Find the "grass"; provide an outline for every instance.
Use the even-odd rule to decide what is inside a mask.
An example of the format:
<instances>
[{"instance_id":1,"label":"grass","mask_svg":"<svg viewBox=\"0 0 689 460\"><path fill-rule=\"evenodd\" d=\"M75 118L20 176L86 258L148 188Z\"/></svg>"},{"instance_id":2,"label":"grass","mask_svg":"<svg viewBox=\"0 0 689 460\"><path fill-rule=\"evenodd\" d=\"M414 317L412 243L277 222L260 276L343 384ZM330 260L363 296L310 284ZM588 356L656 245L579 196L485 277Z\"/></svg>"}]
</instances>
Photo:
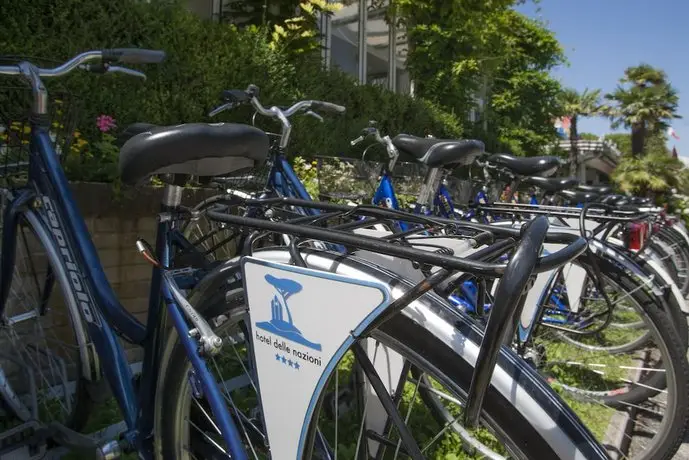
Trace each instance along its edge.
<instances>
[{"instance_id":1,"label":"grass","mask_svg":"<svg viewBox=\"0 0 689 460\"><path fill-rule=\"evenodd\" d=\"M546 349L548 362L553 364L548 366L546 373L552 386L585 423L598 440L603 440L611 418L616 411L595 400L586 401L584 395L575 395L564 387L577 388L592 392L605 392L619 388L621 380L630 379L630 370L622 366L633 367L638 366L639 352L621 353L609 353L609 348L637 341L646 330L633 327L623 327L644 323L638 313L626 303L627 296L619 296L614 293L608 293L608 299L614 307L610 325L597 333L581 337L568 333L570 338L584 345L595 346L603 349L586 351L582 348L562 340L545 327L540 329L547 331L535 340ZM591 312L599 312L606 311L607 305L599 296L585 298L585 307ZM592 331L604 324L605 316L593 321L588 330Z\"/></svg>"}]
</instances>

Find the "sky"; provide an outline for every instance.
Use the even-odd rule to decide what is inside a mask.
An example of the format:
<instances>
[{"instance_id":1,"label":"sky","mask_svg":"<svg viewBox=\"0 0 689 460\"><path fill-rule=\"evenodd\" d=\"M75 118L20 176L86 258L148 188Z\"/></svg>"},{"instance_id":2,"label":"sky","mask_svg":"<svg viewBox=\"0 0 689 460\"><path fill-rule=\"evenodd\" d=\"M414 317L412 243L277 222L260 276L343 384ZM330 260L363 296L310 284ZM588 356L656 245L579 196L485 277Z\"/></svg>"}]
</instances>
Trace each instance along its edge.
<instances>
[{"instance_id":1,"label":"sky","mask_svg":"<svg viewBox=\"0 0 689 460\"><path fill-rule=\"evenodd\" d=\"M678 153L689 164L689 55L686 50L689 43L689 0L541 0L538 4L530 2L517 8L521 12L544 21L549 29L554 31L564 49L569 64L556 69L553 74L562 81L563 85L582 91L586 88L601 89L604 94L613 91L627 67L645 63L664 70L672 84L679 92L679 113L683 118L674 121L672 125L680 140L671 139L668 143L669 148L676 146ZM602 135L612 132L609 120L604 118L590 118L579 121L579 131Z\"/></svg>"}]
</instances>

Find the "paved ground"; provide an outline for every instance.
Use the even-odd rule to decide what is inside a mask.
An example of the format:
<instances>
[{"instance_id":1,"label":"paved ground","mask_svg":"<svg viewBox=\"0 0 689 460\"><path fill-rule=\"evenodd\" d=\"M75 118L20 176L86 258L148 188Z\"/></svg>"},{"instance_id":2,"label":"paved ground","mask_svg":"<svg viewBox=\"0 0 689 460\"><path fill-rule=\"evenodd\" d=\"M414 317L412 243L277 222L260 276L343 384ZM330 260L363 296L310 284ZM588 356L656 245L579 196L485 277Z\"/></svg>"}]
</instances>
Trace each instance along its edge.
<instances>
[{"instance_id":1,"label":"paved ground","mask_svg":"<svg viewBox=\"0 0 689 460\"><path fill-rule=\"evenodd\" d=\"M684 460L689 459L689 437L685 437L685 441L682 445L675 458L679 460Z\"/></svg>"},{"instance_id":2,"label":"paved ground","mask_svg":"<svg viewBox=\"0 0 689 460\"><path fill-rule=\"evenodd\" d=\"M685 434L685 438L684 442L675 457L678 460L689 460L689 433Z\"/></svg>"},{"instance_id":3,"label":"paved ground","mask_svg":"<svg viewBox=\"0 0 689 460\"><path fill-rule=\"evenodd\" d=\"M642 452L649 439L656 433L662 420L660 416L654 416L653 412L663 414L666 408L665 399L665 395L661 394L654 398L650 401L642 405L646 410L639 410L634 429L632 433L632 439L629 448L628 457L633 458ZM673 459L677 460L689 460L689 433L687 433L683 443Z\"/></svg>"}]
</instances>

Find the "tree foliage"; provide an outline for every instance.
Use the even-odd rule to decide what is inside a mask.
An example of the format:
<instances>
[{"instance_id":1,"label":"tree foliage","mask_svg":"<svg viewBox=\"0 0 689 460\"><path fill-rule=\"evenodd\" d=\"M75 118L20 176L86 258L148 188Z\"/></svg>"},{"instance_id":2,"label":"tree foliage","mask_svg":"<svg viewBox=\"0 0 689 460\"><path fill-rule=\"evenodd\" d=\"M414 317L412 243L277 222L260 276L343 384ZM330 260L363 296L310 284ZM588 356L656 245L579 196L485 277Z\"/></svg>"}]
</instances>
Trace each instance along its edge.
<instances>
[{"instance_id":1,"label":"tree foliage","mask_svg":"<svg viewBox=\"0 0 689 460\"><path fill-rule=\"evenodd\" d=\"M613 93L606 95L606 98L615 104L611 109L610 113L614 128L621 126L631 129L631 136L632 154L637 156L643 154L646 136L665 131L672 119L681 118L677 113L679 97L676 91L668 81L667 76L663 71L646 64L642 64L635 67L626 68L624 77L620 79L620 83Z\"/></svg>"},{"instance_id":2,"label":"tree foliage","mask_svg":"<svg viewBox=\"0 0 689 460\"><path fill-rule=\"evenodd\" d=\"M552 120L558 113L557 97L561 85L548 73L552 68L564 62L564 54L555 36L540 23L513 10L515 0L398 0L394 3L398 16L406 27L409 41L408 65L418 94L445 106L465 122L468 133L485 141L489 150L506 149L518 154L535 154L556 138ZM481 114L479 120L470 123L469 113L477 109Z\"/></svg>"},{"instance_id":3,"label":"tree foliage","mask_svg":"<svg viewBox=\"0 0 689 460\"><path fill-rule=\"evenodd\" d=\"M619 188L625 192L640 195L646 195L650 192L659 193L666 193L675 188L683 188L689 184L685 182L686 170L682 162L672 157L666 145L668 139L662 131L647 136L643 148L644 156L635 156L632 152L632 137L627 133L617 133L605 135L605 139L614 143L623 155L612 176L613 181L618 184Z\"/></svg>"},{"instance_id":4,"label":"tree foliage","mask_svg":"<svg viewBox=\"0 0 689 460\"><path fill-rule=\"evenodd\" d=\"M601 136L591 133L585 132L579 134L579 139L583 140L592 141L597 141L599 140Z\"/></svg>"},{"instance_id":5,"label":"tree foliage","mask_svg":"<svg viewBox=\"0 0 689 460\"><path fill-rule=\"evenodd\" d=\"M323 0L231 0L224 3L223 21L243 26L253 26L262 30L269 31L271 48L280 48L285 52L294 55L300 55L317 50L320 46L320 34L318 28L318 21L321 14L331 14L342 8L342 2Z\"/></svg>"},{"instance_id":6,"label":"tree foliage","mask_svg":"<svg viewBox=\"0 0 689 460\"><path fill-rule=\"evenodd\" d=\"M649 136L645 141L643 151L650 155L662 155L670 156L671 152L667 147L667 137L662 131ZM621 152L624 155L632 155L632 149L631 136L627 133L614 133L605 135L603 139L613 142Z\"/></svg>"},{"instance_id":7,"label":"tree foliage","mask_svg":"<svg viewBox=\"0 0 689 460\"><path fill-rule=\"evenodd\" d=\"M680 161L664 153L655 153L642 156L624 155L612 175L612 179L622 191L642 196L646 196L649 192L664 193L681 185L681 172L684 166Z\"/></svg>"}]
</instances>

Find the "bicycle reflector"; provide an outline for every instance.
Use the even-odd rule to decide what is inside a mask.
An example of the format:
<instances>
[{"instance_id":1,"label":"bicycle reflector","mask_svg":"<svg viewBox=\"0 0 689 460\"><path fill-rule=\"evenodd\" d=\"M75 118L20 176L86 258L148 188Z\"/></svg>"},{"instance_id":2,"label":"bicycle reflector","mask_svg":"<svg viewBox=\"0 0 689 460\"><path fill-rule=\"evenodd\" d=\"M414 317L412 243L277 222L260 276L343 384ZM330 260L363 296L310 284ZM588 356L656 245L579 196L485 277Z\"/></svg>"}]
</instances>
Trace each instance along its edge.
<instances>
[{"instance_id":1,"label":"bicycle reflector","mask_svg":"<svg viewBox=\"0 0 689 460\"><path fill-rule=\"evenodd\" d=\"M627 249L637 252L642 248L647 236L648 232L648 223L640 223L634 222L628 224L625 234L626 234L626 243Z\"/></svg>"}]
</instances>

